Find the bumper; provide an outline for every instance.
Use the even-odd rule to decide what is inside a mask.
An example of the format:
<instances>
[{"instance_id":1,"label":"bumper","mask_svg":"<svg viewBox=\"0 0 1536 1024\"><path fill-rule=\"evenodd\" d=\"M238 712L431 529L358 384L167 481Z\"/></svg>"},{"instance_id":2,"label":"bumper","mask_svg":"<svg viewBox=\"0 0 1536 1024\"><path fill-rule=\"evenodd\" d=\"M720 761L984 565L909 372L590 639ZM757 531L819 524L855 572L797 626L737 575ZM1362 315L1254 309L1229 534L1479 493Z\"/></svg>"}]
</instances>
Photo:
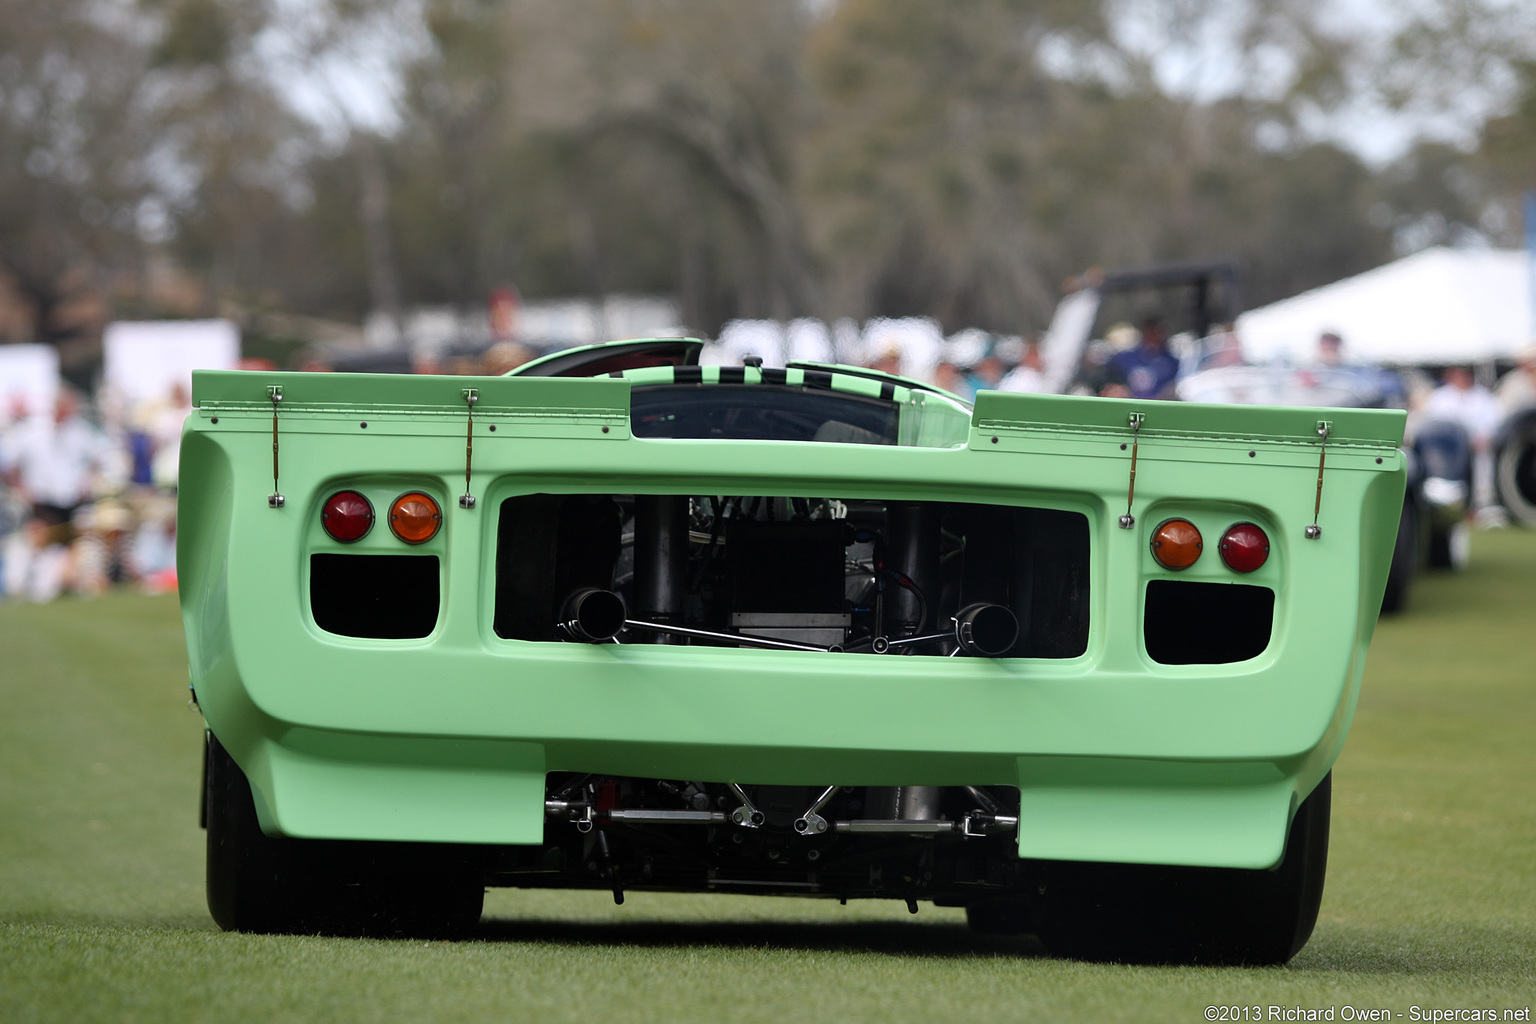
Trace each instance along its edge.
<instances>
[{"instance_id":1,"label":"bumper","mask_svg":"<svg viewBox=\"0 0 1536 1024\"><path fill-rule=\"evenodd\" d=\"M263 828L277 835L404 841L537 845L544 841L545 750L538 744L512 741L414 740L339 736L295 730L285 743L259 741L245 750ZM1132 759L1021 757L1015 760L1021 798L1018 846L1020 857L1265 868L1279 861L1291 814L1316 781L1267 762L1156 762Z\"/></svg>"},{"instance_id":2,"label":"bumper","mask_svg":"<svg viewBox=\"0 0 1536 1024\"><path fill-rule=\"evenodd\" d=\"M335 644L312 645L302 676L288 669L284 687L263 686L259 703L237 676L209 677L198 693L210 726L251 777L264 829L297 837L526 844L543 842L545 774L553 771L780 785L1002 785L1020 790L1019 854L1024 857L1243 867L1270 867L1279 857L1292 811L1333 764L1353 703L1352 671L1298 675L1272 651L1238 672L1219 666L1118 673L1098 668L1102 650L1068 663L807 654L722 649L503 643L495 651L367 650ZM279 678L289 657L272 646L240 659L259 680Z\"/></svg>"}]
</instances>

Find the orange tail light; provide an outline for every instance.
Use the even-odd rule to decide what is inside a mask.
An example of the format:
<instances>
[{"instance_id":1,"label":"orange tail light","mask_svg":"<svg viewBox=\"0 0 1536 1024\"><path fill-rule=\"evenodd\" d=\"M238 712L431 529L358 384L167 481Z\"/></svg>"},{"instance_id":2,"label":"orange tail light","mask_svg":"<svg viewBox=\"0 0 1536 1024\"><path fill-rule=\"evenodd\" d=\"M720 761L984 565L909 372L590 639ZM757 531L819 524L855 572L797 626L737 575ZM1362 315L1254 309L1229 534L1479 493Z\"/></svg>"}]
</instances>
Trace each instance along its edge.
<instances>
[{"instance_id":1,"label":"orange tail light","mask_svg":"<svg viewBox=\"0 0 1536 1024\"><path fill-rule=\"evenodd\" d=\"M1151 551L1157 562L1165 568L1172 570L1181 570L1187 568L1197 560L1203 548L1203 541L1199 530L1188 519L1174 518L1165 521L1156 528L1151 539Z\"/></svg>"},{"instance_id":2,"label":"orange tail light","mask_svg":"<svg viewBox=\"0 0 1536 1024\"><path fill-rule=\"evenodd\" d=\"M434 499L423 492L413 491L400 496L390 505L389 524L392 531L398 538L409 544L420 544L432 539L439 530L442 520L440 507Z\"/></svg>"}]
</instances>

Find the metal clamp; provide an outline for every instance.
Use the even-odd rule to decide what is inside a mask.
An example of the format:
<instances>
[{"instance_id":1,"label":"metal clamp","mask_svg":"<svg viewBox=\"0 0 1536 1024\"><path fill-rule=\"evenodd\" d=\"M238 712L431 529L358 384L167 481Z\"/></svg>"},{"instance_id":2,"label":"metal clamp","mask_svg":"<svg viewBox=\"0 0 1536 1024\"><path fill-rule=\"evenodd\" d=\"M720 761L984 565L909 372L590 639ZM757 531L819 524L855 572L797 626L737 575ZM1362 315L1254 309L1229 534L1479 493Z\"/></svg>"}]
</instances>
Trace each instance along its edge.
<instances>
[{"instance_id":1,"label":"metal clamp","mask_svg":"<svg viewBox=\"0 0 1536 1024\"><path fill-rule=\"evenodd\" d=\"M272 429L272 440L274 491L268 498L269 508L278 509L285 507L285 496L281 493L278 485L279 473L279 452L278 407L283 399L283 387L279 385L268 385L267 390L273 408Z\"/></svg>"},{"instance_id":2,"label":"metal clamp","mask_svg":"<svg viewBox=\"0 0 1536 1024\"><path fill-rule=\"evenodd\" d=\"M579 832L586 833L592 831L594 824L594 811L591 801L575 802L563 800L546 800L544 806L548 816L573 822Z\"/></svg>"},{"instance_id":3,"label":"metal clamp","mask_svg":"<svg viewBox=\"0 0 1536 1024\"><path fill-rule=\"evenodd\" d=\"M731 813L730 818L734 823L743 827L754 828L762 826L766 820L765 815L755 806L742 788L736 783L732 782L727 785L742 803Z\"/></svg>"},{"instance_id":4,"label":"metal clamp","mask_svg":"<svg viewBox=\"0 0 1536 1024\"><path fill-rule=\"evenodd\" d=\"M478 400L478 390L474 388L462 389L462 397L466 403L468 412L466 442L466 461L465 474L466 482L465 493L459 497L458 503L461 508L472 510L476 504L476 498L471 492L471 476L473 433L473 409Z\"/></svg>"},{"instance_id":5,"label":"metal clamp","mask_svg":"<svg viewBox=\"0 0 1536 1024\"><path fill-rule=\"evenodd\" d=\"M1127 506L1127 512L1119 518L1118 525L1123 529L1132 529L1135 525L1135 518L1132 513L1139 442L1139 432L1145 420L1145 414L1141 412L1133 412L1128 415L1128 425L1132 431L1132 450L1129 474Z\"/></svg>"},{"instance_id":6,"label":"metal clamp","mask_svg":"<svg viewBox=\"0 0 1536 1024\"><path fill-rule=\"evenodd\" d=\"M1326 457L1326 443L1331 433L1332 422L1325 420L1318 420L1316 429L1320 442L1319 464L1314 507L1314 522L1306 527L1304 533L1305 539L1314 540L1319 539L1321 535L1321 529L1318 523L1323 485L1325 461Z\"/></svg>"},{"instance_id":7,"label":"metal clamp","mask_svg":"<svg viewBox=\"0 0 1536 1024\"><path fill-rule=\"evenodd\" d=\"M804 814L794 821L793 826L796 832L803 835L814 835L824 833L829 830L829 823L818 812L827 802L836 791L838 787L834 785L827 787Z\"/></svg>"}]
</instances>

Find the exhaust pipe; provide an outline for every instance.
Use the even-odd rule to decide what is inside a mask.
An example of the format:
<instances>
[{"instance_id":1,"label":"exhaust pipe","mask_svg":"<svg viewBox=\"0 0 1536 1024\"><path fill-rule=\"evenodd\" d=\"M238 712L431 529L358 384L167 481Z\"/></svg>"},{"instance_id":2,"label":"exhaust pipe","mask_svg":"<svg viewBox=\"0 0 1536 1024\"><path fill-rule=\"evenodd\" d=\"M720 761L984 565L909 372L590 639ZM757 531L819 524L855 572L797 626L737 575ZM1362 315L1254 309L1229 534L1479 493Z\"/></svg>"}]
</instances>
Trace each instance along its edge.
<instances>
[{"instance_id":1,"label":"exhaust pipe","mask_svg":"<svg viewBox=\"0 0 1536 1024\"><path fill-rule=\"evenodd\" d=\"M600 643L612 640L625 625L627 613L623 600L613 591L592 587L578 589L569 595L563 605L559 625L571 639L588 643Z\"/></svg>"},{"instance_id":2,"label":"exhaust pipe","mask_svg":"<svg viewBox=\"0 0 1536 1024\"><path fill-rule=\"evenodd\" d=\"M1019 634L1019 622L1010 609L1002 605L983 602L978 602L961 609L955 616L955 638L962 650L974 656L999 657L1011 650L1017 642Z\"/></svg>"},{"instance_id":3,"label":"exhaust pipe","mask_svg":"<svg viewBox=\"0 0 1536 1024\"><path fill-rule=\"evenodd\" d=\"M910 636L893 639L879 635L872 640L871 649L876 654L885 654L894 649L938 641L953 639L960 649L955 654L963 652L970 655L990 658L1006 655L1017 643L1019 632L1018 621L1010 609L1002 605L978 602L961 609L952 619L954 626L952 633L940 633L923 636Z\"/></svg>"}]
</instances>

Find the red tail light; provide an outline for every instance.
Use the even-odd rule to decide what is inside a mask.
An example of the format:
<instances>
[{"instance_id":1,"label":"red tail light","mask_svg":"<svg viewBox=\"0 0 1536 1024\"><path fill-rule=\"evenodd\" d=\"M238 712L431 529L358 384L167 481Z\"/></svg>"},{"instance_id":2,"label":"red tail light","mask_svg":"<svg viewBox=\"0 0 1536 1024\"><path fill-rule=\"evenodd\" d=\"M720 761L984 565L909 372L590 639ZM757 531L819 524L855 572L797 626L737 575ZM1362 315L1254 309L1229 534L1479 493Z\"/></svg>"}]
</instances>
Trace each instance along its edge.
<instances>
[{"instance_id":1,"label":"red tail light","mask_svg":"<svg viewBox=\"0 0 1536 1024\"><path fill-rule=\"evenodd\" d=\"M1197 527L1186 519L1175 518L1164 521L1155 529L1151 540L1151 550L1154 557L1162 567L1172 570L1181 570L1187 568L1197 560L1203 548L1203 540Z\"/></svg>"},{"instance_id":2,"label":"red tail light","mask_svg":"<svg viewBox=\"0 0 1536 1024\"><path fill-rule=\"evenodd\" d=\"M349 543L360 539L368 533L374 521L374 513L370 502L358 492L347 490L332 495L325 503L322 510L322 523L328 535L340 542Z\"/></svg>"},{"instance_id":3,"label":"red tail light","mask_svg":"<svg viewBox=\"0 0 1536 1024\"><path fill-rule=\"evenodd\" d=\"M1233 525L1223 534L1219 546L1220 555L1224 563L1235 572L1246 573L1255 571L1266 562L1270 547L1268 537L1262 529L1253 523L1244 522Z\"/></svg>"}]
</instances>

